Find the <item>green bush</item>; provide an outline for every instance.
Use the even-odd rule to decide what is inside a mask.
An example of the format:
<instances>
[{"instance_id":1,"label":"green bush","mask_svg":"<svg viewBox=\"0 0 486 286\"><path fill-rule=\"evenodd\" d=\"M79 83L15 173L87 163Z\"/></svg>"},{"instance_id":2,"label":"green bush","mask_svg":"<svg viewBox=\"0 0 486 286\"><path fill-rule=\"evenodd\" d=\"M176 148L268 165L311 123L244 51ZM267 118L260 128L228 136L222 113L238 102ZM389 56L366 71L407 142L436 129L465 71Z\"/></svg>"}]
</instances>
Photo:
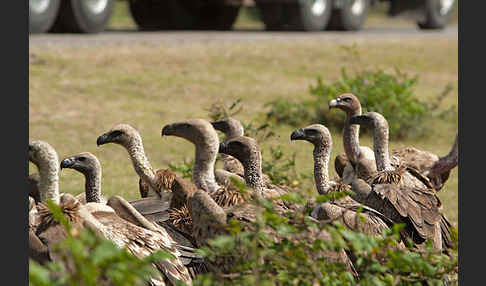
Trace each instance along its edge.
<instances>
[{"instance_id":1,"label":"green bush","mask_svg":"<svg viewBox=\"0 0 486 286\"><path fill-rule=\"evenodd\" d=\"M421 254L412 251L411 245L404 249L397 249L397 239L402 225L398 225L378 237L373 237L357 232L351 231L338 223L324 224L308 218L311 209L304 207L308 201L296 193L291 193L280 198L303 208L302 212L288 213L284 216L279 215L268 200L258 199L251 202L264 209L257 216L255 221L244 223L231 219L228 229L230 234L217 237L209 241L209 246L200 249L200 253L209 260L213 261L218 258L230 255L236 259L230 273L209 273L198 276L193 285L343 285L403 285L442 285L442 281L447 278L450 283L457 272L457 252L449 256L439 253L428 242L426 251ZM351 254L357 277L348 272L343 264L338 262L329 263L319 254L342 249ZM316 197L316 201L321 202L328 201L331 197L338 198L346 195L345 191ZM332 236L331 240L317 239L315 233L324 228Z\"/></svg>"},{"instance_id":2,"label":"green bush","mask_svg":"<svg viewBox=\"0 0 486 286\"><path fill-rule=\"evenodd\" d=\"M285 100L280 99L269 102L264 105L270 109L266 114L267 121L279 124L287 124L295 128L314 123L321 123L332 129L341 132L344 124L345 113L335 110L330 110L328 105L331 100L344 93L352 93L358 97L362 106L362 113L370 111L379 112L388 120L391 138L422 137L430 130L424 120L430 118L442 100L452 89L451 85L446 87L433 103L425 103L419 100L413 91L418 81L418 76L411 77L397 69L393 74L382 70L370 71L356 71L350 76L343 67L341 78L334 82L327 84L318 76L316 84L309 87L309 91L312 98L303 101ZM362 132L368 132L364 127Z\"/></svg>"},{"instance_id":3,"label":"green bush","mask_svg":"<svg viewBox=\"0 0 486 286\"><path fill-rule=\"evenodd\" d=\"M426 130L425 126L422 122L427 114L429 106L418 100L413 91L413 87L417 84L418 78L417 76L409 78L407 74L400 72L397 68L394 75L381 70L373 71L364 71L357 73L353 76L349 76L343 68L341 79L331 84L324 84L320 78L315 86L310 87L310 93L316 97L316 120L319 122L326 122L327 126L330 126L342 128L344 120L344 113L329 111L328 102L343 93L352 93L358 97L362 106L362 112L374 111L383 115L388 121L391 137L403 138L411 135L422 136Z\"/></svg>"},{"instance_id":4,"label":"green bush","mask_svg":"<svg viewBox=\"0 0 486 286\"><path fill-rule=\"evenodd\" d=\"M178 164L175 164L169 163L168 166L171 170L175 172L179 172L183 178L188 178L186 179L192 180L192 172L194 165L194 159L185 159L182 163Z\"/></svg>"},{"instance_id":5,"label":"green bush","mask_svg":"<svg viewBox=\"0 0 486 286\"><path fill-rule=\"evenodd\" d=\"M111 241L98 236L88 229L79 232L73 231L70 224L57 205L49 202L49 207L55 219L63 225L66 230L67 238L63 241L53 246L53 251L60 257L61 261L49 262L45 265L41 265L34 261L29 259L29 285L34 286L77 286L118 285L116 286L146 285L152 275L161 276L152 263L173 257L170 253L160 250L142 259L133 255L126 250L118 247Z\"/></svg>"}]
</instances>

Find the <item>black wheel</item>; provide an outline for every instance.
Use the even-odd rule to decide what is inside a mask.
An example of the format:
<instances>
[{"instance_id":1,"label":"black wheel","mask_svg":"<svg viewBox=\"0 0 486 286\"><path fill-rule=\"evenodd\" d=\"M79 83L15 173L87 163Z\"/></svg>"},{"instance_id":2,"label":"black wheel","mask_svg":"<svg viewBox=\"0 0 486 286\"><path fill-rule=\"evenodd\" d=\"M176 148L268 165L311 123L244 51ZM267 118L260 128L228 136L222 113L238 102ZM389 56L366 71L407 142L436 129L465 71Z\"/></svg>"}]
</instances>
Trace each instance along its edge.
<instances>
[{"instance_id":1,"label":"black wheel","mask_svg":"<svg viewBox=\"0 0 486 286\"><path fill-rule=\"evenodd\" d=\"M339 9L334 9L332 12L331 18L328 26L328 30L346 30L344 31L360 30L361 29L368 14L370 4L370 0L347 0L342 2L342 7L339 7Z\"/></svg>"},{"instance_id":2,"label":"black wheel","mask_svg":"<svg viewBox=\"0 0 486 286\"><path fill-rule=\"evenodd\" d=\"M420 29L443 29L448 24L451 15L454 8L455 0L424 0L425 18L423 21L418 21L417 24Z\"/></svg>"},{"instance_id":3,"label":"black wheel","mask_svg":"<svg viewBox=\"0 0 486 286\"><path fill-rule=\"evenodd\" d=\"M52 31L55 32L84 33L97 33L103 31L111 15L113 8L114 0L62 0L59 15Z\"/></svg>"},{"instance_id":4,"label":"black wheel","mask_svg":"<svg viewBox=\"0 0 486 286\"><path fill-rule=\"evenodd\" d=\"M291 30L318 31L325 29L330 19L331 14L332 2L329 0L299 0L298 3L289 3L284 5L285 13L287 15L289 15L288 26Z\"/></svg>"},{"instance_id":5,"label":"black wheel","mask_svg":"<svg viewBox=\"0 0 486 286\"><path fill-rule=\"evenodd\" d=\"M140 30L148 31L170 29L170 7L166 1L142 0L129 0L129 9L132 17Z\"/></svg>"},{"instance_id":6,"label":"black wheel","mask_svg":"<svg viewBox=\"0 0 486 286\"><path fill-rule=\"evenodd\" d=\"M129 9L134 20L140 30L148 31L177 29L190 29L194 28L197 18L197 7L194 3L198 4L196 1L186 0L129 0Z\"/></svg>"},{"instance_id":7,"label":"black wheel","mask_svg":"<svg viewBox=\"0 0 486 286\"><path fill-rule=\"evenodd\" d=\"M285 17L284 12L284 8L282 3L266 3L256 2L258 8L263 22L266 30L271 31L277 31L282 29L285 23L284 21Z\"/></svg>"},{"instance_id":8,"label":"black wheel","mask_svg":"<svg viewBox=\"0 0 486 286\"><path fill-rule=\"evenodd\" d=\"M53 25L55 21L59 11L60 5L61 0L29 0L29 33L40 33L47 32Z\"/></svg>"},{"instance_id":9,"label":"black wheel","mask_svg":"<svg viewBox=\"0 0 486 286\"><path fill-rule=\"evenodd\" d=\"M240 6L220 5L205 5L200 11L199 20L196 26L197 29L210 30L231 30L232 27L238 16Z\"/></svg>"}]
</instances>

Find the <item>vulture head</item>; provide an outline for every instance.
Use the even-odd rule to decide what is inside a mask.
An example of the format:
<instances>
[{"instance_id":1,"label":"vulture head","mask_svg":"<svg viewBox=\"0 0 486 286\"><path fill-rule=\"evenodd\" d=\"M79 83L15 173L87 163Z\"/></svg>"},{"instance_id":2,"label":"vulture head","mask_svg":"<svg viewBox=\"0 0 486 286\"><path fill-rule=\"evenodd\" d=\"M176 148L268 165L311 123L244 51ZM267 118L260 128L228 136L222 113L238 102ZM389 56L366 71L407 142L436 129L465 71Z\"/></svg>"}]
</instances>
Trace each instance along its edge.
<instances>
[{"instance_id":1,"label":"vulture head","mask_svg":"<svg viewBox=\"0 0 486 286\"><path fill-rule=\"evenodd\" d=\"M374 132L379 131L388 133L388 124L385 118L380 113L374 112L367 112L366 114L353 116L350 119L350 124L356 124L364 126L364 127L369 129Z\"/></svg>"},{"instance_id":2,"label":"vulture head","mask_svg":"<svg viewBox=\"0 0 486 286\"><path fill-rule=\"evenodd\" d=\"M128 146L129 143L134 139L141 141L141 138L138 131L130 125L126 124L117 124L107 132L97 138L97 146L103 145L109 143L115 143L124 146Z\"/></svg>"},{"instance_id":3,"label":"vulture head","mask_svg":"<svg viewBox=\"0 0 486 286\"><path fill-rule=\"evenodd\" d=\"M354 95L350 93L345 93L334 99L329 102L329 109L336 108L338 108L342 110L348 114L352 114L357 112L361 113L361 106L358 98Z\"/></svg>"},{"instance_id":4,"label":"vulture head","mask_svg":"<svg viewBox=\"0 0 486 286\"><path fill-rule=\"evenodd\" d=\"M76 170L84 174L88 174L94 170L99 170L101 167L100 163L96 156L88 152L84 152L79 154L68 157L62 160L60 166L61 169L68 168Z\"/></svg>"},{"instance_id":5,"label":"vulture head","mask_svg":"<svg viewBox=\"0 0 486 286\"><path fill-rule=\"evenodd\" d=\"M161 135L164 136L175 136L183 138L187 140L196 145L211 145L215 142L220 142L216 131L211 124L207 120L201 119L192 119L182 122L178 122L170 124L165 125L162 130Z\"/></svg>"},{"instance_id":6,"label":"vulture head","mask_svg":"<svg viewBox=\"0 0 486 286\"><path fill-rule=\"evenodd\" d=\"M244 129L240 121L230 117L227 117L221 120L211 122L212 126L217 130L223 132L226 136L227 139L245 135L244 134Z\"/></svg>"},{"instance_id":7,"label":"vulture head","mask_svg":"<svg viewBox=\"0 0 486 286\"><path fill-rule=\"evenodd\" d=\"M298 129L292 132L291 137L290 136L291 141L296 140L304 140L309 142L315 145L321 145L323 144L327 146L332 146L331 135L328 129L324 125L318 124L313 124L306 127Z\"/></svg>"},{"instance_id":8,"label":"vulture head","mask_svg":"<svg viewBox=\"0 0 486 286\"><path fill-rule=\"evenodd\" d=\"M248 166L252 162L259 162L261 154L256 140L250 137L242 136L233 138L219 144L219 153L230 155L234 157L240 161L243 165Z\"/></svg>"}]
</instances>

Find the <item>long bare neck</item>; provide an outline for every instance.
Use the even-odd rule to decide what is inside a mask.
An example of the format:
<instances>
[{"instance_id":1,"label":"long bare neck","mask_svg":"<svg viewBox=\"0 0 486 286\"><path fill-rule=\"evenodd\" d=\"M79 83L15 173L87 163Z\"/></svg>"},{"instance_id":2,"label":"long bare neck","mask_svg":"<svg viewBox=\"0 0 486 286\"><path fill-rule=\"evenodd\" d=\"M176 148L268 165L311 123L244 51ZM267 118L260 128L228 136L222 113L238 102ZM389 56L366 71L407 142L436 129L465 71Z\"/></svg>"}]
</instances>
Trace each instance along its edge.
<instances>
[{"instance_id":1,"label":"long bare neck","mask_svg":"<svg viewBox=\"0 0 486 286\"><path fill-rule=\"evenodd\" d=\"M261 154L259 151L255 151L243 162L244 172L244 177L246 185L256 190L257 194L262 195L263 191L264 185L262 177L262 169L261 165L262 161L261 158Z\"/></svg>"},{"instance_id":2,"label":"long bare neck","mask_svg":"<svg viewBox=\"0 0 486 286\"><path fill-rule=\"evenodd\" d=\"M325 146L322 144L316 144L313 151L314 163L314 176L317 190L319 194L324 194L328 193L329 187L329 182L328 167L330 156L331 146Z\"/></svg>"},{"instance_id":3,"label":"long bare neck","mask_svg":"<svg viewBox=\"0 0 486 286\"><path fill-rule=\"evenodd\" d=\"M243 129L236 127L232 128L230 128L230 129L226 134L226 138L224 139L228 140L234 138L239 137L244 135L244 133Z\"/></svg>"},{"instance_id":4,"label":"long bare neck","mask_svg":"<svg viewBox=\"0 0 486 286\"><path fill-rule=\"evenodd\" d=\"M358 109L352 112L348 112L345 120L345 124L343 130L343 142L344 148L346 155L351 162L356 162L359 157L360 148L359 147L359 132L360 126L357 124L350 124L349 121L351 117L357 115L361 115L362 111L360 106Z\"/></svg>"},{"instance_id":5,"label":"long bare neck","mask_svg":"<svg viewBox=\"0 0 486 286\"><path fill-rule=\"evenodd\" d=\"M375 127L373 131L373 146L376 163L377 171L387 171L394 170L391 163L389 156L388 148L389 132L388 127L384 124L378 123Z\"/></svg>"},{"instance_id":6,"label":"long bare neck","mask_svg":"<svg viewBox=\"0 0 486 286\"><path fill-rule=\"evenodd\" d=\"M209 192L213 192L220 188L216 182L214 174L214 167L217 155L218 150L217 149L219 142L216 142L216 144L209 144L205 143L201 144L196 144L195 157L195 163L193 169L193 178L194 184L198 187L203 189Z\"/></svg>"},{"instance_id":7,"label":"long bare neck","mask_svg":"<svg viewBox=\"0 0 486 286\"><path fill-rule=\"evenodd\" d=\"M136 172L142 180L146 182L156 191L157 187L155 176L155 173L150 163L145 154L143 145L141 137L137 137L132 140L123 146L127 149L127 150L133 165Z\"/></svg>"},{"instance_id":8,"label":"long bare neck","mask_svg":"<svg viewBox=\"0 0 486 286\"><path fill-rule=\"evenodd\" d=\"M38 166L40 178L39 183L39 188L40 198L42 202L47 202L47 200L52 200L54 203L59 204L59 175L58 177L59 169L57 157L55 158L47 158L47 160L40 162Z\"/></svg>"},{"instance_id":9,"label":"long bare neck","mask_svg":"<svg viewBox=\"0 0 486 286\"><path fill-rule=\"evenodd\" d=\"M101 203L101 176L102 176L101 172L101 168L98 167L91 170L88 172L84 173L85 179L85 188L86 202L92 202Z\"/></svg>"},{"instance_id":10,"label":"long bare neck","mask_svg":"<svg viewBox=\"0 0 486 286\"><path fill-rule=\"evenodd\" d=\"M452 148L448 154L440 158L434 165L430 173L433 174L440 174L446 172L450 170L458 165L458 138L457 135Z\"/></svg>"}]
</instances>

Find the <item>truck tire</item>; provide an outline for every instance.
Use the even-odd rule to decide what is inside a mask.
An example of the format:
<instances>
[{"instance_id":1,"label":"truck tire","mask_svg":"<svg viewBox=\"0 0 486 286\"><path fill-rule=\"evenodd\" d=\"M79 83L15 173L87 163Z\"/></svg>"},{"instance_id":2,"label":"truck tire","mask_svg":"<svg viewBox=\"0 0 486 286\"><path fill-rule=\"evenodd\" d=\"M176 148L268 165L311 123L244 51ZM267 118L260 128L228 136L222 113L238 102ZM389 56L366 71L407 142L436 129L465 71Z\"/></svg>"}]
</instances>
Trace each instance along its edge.
<instances>
[{"instance_id":1,"label":"truck tire","mask_svg":"<svg viewBox=\"0 0 486 286\"><path fill-rule=\"evenodd\" d=\"M367 17L370 5L370 0L356 0L350 1L346 0L341 2L343 4L338 9L333 9L328 27L328 30L334 30L355 31L361 29Z\"/></svg>"},{"instance_id":2,"label":"truck tire","mask_svg":"<svg viewBox=\"0 0 486 286\"><path fill-rule=\"evenodd\" d=\"M189 29L193 29L197 20L197 10L193 3L196 2L189 0L129 0L129 8L132 16L139 29L143 31L170 30Z\"/></svg>"},{"instance_id":3,"label":"truck tire","mask_svg":"<svg viewBox=\"0 0 486 286\"><path fill-rule=\"evenodd\" d=\"M284 10L283 3L276 3L256 2L257 8L259 9L261 17L267 31L275 31L282 30L284 23Z\"/></svg>"},{"instance_id":4,"label":"truck tire","mask_svg":"<svg viewBox=\"0 0 486 286\"><path fill-rule=\"evenodd\" d=\"M114 0L62 0L58 18L57 19L52 31L55 32L82 33L97 33L103 31L111 15L113 8Z\"/></svg>"},{"instance_id":5,"label":"truck tire","mask_svg":"<svg viewBox=\"0 0 486 286\"><path fill-rule=\"evenodd\" d=\"M450 17L454 8L454 0L424 0L425 15L425 19L422 21L418 21L417 24L420 29L443 29L449 23Z\"/></svg>"},{"instance_id":6,"label":"truck tire","mask_svg":"<svg viewBox=\"0 0 486 286\"><path fill-rule=\"evenodd\" d=\"M288 3L284 4L285 14L290 15L288 23L289 30L315 31L319 31L325 29L329 22L331 14L332 6L331 0L300 0L296 3Z\"/></svg>"},{"instance_id":7,"label":"truck tire","mask_svg":"<svg viewBox=\"0 0 486 286\"><path fill-rule=\"evenodd\" d=\"M59 11L60 5L61 0L29 0L29 33L41 33L46 32L53 26Z\"/></svg>"},{"instance_id":8,"label":"truck tire","mask_svg":"<svg viewBox=\"0 0 486 286\"><path fill-rule=\"evenodd\" d=\"M169 6L165 1L143 0L129 0L129 9L131 14L134 21L137 25L139 29L145 31L164 30L170 28L170 23Z\"/></svg>"},{"instance_id":9,"label":"truck tire","mask_svg":"<svg viewBox=\"0 0 486 286\"><path fill-rule=\"evenodd\" d=\"M198 24L196 26L197 29L208 30L221 30L219 31L231 30L233 25L237 18L239 12L240 6L224 5L205 5L200 11Z\"/></svg>"}]
</instances>

